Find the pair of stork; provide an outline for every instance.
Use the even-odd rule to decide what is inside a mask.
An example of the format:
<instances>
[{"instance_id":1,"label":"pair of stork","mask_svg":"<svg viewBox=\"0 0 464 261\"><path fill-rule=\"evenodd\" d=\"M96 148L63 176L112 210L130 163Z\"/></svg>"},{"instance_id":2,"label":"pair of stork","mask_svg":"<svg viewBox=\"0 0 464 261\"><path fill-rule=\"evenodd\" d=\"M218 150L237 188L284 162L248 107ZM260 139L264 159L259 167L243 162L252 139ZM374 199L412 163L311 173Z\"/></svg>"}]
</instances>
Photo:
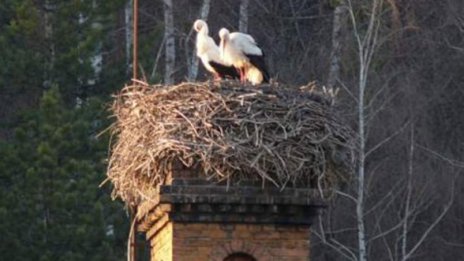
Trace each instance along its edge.
<instances>
[{"instance_id":1,"label":"pair of stork","mask_svg":"<svg viewBox=\"0 0 464 261\"><path fill-rule=\"evenodd\" d=\"M223 79L228 78L235 79L239 78L242 83L249 81L254 85L269 82L269 75L264 60L264 54L252 36L243 33L237 32L230 33L225 27L218 32L221 40L219 47L209 35L208 24L202 20L196 20L193 27L197 34L196 43L197 55L201 60L205 68L214 75L215 79Z\"/></svg>"}]
</instances>

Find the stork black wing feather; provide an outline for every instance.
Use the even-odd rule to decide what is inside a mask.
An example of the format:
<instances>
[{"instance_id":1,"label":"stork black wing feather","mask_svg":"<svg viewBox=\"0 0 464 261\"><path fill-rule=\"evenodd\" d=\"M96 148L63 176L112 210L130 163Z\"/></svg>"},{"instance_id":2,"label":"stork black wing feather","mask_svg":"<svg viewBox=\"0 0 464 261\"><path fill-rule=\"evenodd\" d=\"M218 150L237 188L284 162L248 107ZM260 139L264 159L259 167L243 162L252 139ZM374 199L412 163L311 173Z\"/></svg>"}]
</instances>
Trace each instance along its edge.
<instances>
[{"instance_id":1,"label":"stork black wing feather","mask_svg":"<svg viewBox=\"0 0 464 261\"><path fill-rule=\"evenodd\" d=\"M234 66L227 66L213 61L209 61L209 65L214 68L214 69L222 79L227 78L235 79L239 79L241 77L240 76L237 70Z\"/></svg>"}]
</instances>

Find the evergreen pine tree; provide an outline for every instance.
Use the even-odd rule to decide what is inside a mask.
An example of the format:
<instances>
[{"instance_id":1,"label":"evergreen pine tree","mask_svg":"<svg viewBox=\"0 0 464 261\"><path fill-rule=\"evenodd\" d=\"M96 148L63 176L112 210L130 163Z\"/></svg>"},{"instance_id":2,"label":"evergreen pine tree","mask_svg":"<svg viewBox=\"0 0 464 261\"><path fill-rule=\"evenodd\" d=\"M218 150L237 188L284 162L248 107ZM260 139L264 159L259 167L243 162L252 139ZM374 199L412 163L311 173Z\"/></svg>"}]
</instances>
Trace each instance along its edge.
<instances>
[{"instance_id":1,"label":"evergreen pine tree","mask_svg":"<svg viewBox=\"0 0 464 261\"><path fill-rule=\"evenodd\" d=\"M104 111L99 100L91 98L79 108L69 109L65 107L58 88L53 87L42 96L39 110L22 115L22 123L17 127L14 140L8 144L0 144L0 166L2 170L0 177L0 219L0 235L1 239L0 252L3 260L120 260L124 254L124 244L128 227L122 204L110 200L109 193L98 186L104 178L108 142L106 138L96 139L96 135L103 127Z\"/></svg>"}]
</instances>

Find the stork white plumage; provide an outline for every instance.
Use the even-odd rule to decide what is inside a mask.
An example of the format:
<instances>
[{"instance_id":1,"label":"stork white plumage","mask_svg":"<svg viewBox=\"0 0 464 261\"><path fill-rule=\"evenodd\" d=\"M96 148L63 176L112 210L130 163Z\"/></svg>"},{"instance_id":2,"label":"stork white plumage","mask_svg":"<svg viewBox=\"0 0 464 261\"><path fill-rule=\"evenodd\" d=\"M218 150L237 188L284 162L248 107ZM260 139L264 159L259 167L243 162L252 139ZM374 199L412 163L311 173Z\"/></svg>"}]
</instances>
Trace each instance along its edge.
<instances>
[{"instance_id":1,"label":"stork white plumage","mask_svg":"<svg viewBox=\"0 0 464 261\"><path fill-rule=\"evenodd\" d=\"M219 48L212 38L208 34L209 32L207 23L204 21L199 19L194 22L193 28L197 32L196 41L197 56L201 59L202 63L206 69L214 75L216 79L220 79L229 78L236 79L240 77L235 67L233 67L230 63L226 63L222 60L220 56L220 52Z\"/></svg>"},{"instance_id":2,"label":"stork white plumage","mask_svg":"<svg viewBox=\"0 0 464 261\"><path fill-rule=\"evenodd\" d=\"M218 32L221 39L220 45L221 57L224 62L228 64L231 64L239 70L240 74L240 78L242 82L249 80L253 85L269 82L269 76L264 59L264 53L251 35L238 32L231 33L225 28L223 28Z\"/></svg>"}]
</instances>

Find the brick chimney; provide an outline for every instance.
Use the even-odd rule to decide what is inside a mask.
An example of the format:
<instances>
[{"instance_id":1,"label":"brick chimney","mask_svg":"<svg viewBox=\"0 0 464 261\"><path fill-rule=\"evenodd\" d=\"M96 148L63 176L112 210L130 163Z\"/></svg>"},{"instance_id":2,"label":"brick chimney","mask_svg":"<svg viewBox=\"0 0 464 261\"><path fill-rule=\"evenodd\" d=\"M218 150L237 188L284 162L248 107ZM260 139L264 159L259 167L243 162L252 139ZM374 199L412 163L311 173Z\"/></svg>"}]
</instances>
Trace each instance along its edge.
<instances>
[{"instance_id":1,"label":"brick chimney","mask_svg":"<svg viewBox=\"0 0 464 261\"><path fill-rule=\"evenodd\" d=\"M162 186L158 198L142 203L139 208L139 221L138 230L145 232L151 247L151 261L181 261L185 260L200 261L208 260L217 261L269 261L273 260L302 261L308 261L310 256L310 226L313 218L324 205L317 191L313 189L301 188L287 188L283 190L274 187L264 188L257 184L243 182L239 185L229 186L209 182L203 179L186 176L172 179L169 185Z\"/></svg>"}]
</instances>

